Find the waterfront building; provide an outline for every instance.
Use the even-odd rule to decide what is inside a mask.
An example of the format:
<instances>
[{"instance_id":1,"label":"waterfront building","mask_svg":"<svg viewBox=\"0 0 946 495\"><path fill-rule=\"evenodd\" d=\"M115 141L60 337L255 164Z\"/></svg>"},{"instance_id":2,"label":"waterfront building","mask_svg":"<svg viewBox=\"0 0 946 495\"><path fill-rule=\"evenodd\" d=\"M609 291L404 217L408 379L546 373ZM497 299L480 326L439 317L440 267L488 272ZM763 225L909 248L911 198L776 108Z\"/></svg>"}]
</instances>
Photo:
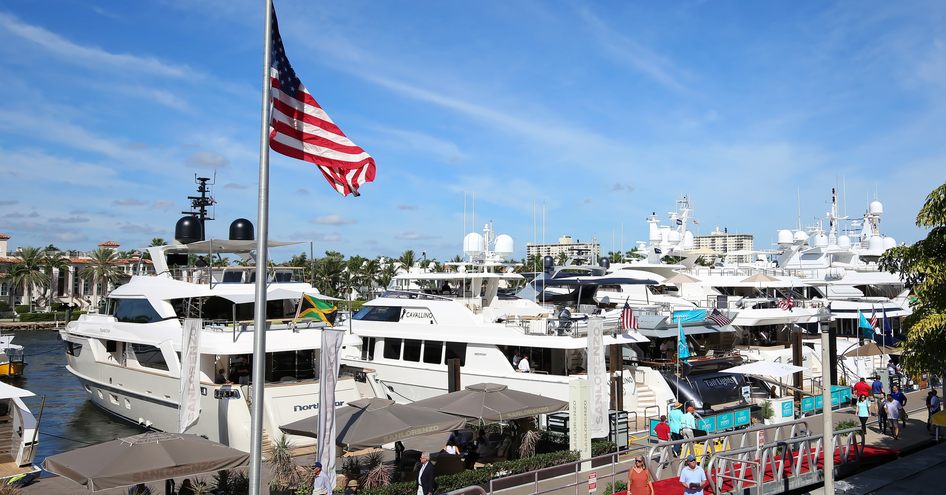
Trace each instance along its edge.
<instances>
[{"instance_id":1,"label":"waterfront building","mask_svg":"<svg viewBox=\"0 0 946 495\"><path fill-rule=\"evenodd\" d=\"M741 234L729 233L727 229L720 230L717 226L709 235L699 235L694 237L694 242L696 250L711 250L724 257L726 253L738 251L749 252L753 250L753 235L749 234ZM739 263L748 263L753 261L751 254L733 256L733 261Z\"/></svg>"},{"instance_id":2,"label":"waterfront building","mask_svg":"<svg viewBox=\"0 0 946 495\"><path fill-rule=\"evenodd\" d=\"M531 257L535 255L542 256L551 256L556 258L562 254L569 256L579 254L588 256L592 259L597 259L600 254L600 245L596 238L593 238L591 242L587 242L583 243L569 235L564 235L559 238L558 243L538 244L528 243L526 247L526 253L527 257Z\"/></svg>"}]
</instances>

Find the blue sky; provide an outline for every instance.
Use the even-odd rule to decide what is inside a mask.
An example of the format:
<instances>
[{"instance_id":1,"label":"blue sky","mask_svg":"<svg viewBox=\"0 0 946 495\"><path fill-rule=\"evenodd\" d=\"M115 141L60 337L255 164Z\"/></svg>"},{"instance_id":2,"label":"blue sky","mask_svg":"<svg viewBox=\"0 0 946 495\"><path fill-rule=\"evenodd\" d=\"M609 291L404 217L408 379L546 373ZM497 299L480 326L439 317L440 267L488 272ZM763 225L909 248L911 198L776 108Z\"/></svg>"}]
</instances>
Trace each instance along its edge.
<instances>
[{"instance_id":1,"label":"blue sky","mask_svg":"<svg viewBox=\"0 0 946 495\"><path fill-rule=\"evenodd\" d=\"M276 3L286 50L300 78L349 137L375 157L379 174L358 199L337 195L311 165L273 154L271 164L270 238L314 242L316 253L331 249L350 255L397 255L408 247L442 259L460 253L465 193L476 193L476 223L493 220L497 231L515 237L519 257L533 237L533 204L546 206L546 240L568 233L584 241L596 235L605 249L627 247L646 236L646 215L671 211L678 195L689 194L704 233L716 225L756 235L756 247L768 247L778 229L796 225L800 194L802 223L811 224L827 210L831 187L844 184L847 214L858 217L875 194L885 205L884 232L909 243L925 235L912 221L926 194L946 179L946 5L942 2L528 2L392 2L283 0ZM54 244L61 248L88 249L109 238L128 249L142 247L154 237L169 238L193 188L193 174L216 174L216 220L208 232L221 238L234 217L256 218L263 3L246 1L8 1L0 5L0 88L0 231L11 235L11 247ZM281 259L306 247L273 252Z\"/></svg>"}]
</instances>

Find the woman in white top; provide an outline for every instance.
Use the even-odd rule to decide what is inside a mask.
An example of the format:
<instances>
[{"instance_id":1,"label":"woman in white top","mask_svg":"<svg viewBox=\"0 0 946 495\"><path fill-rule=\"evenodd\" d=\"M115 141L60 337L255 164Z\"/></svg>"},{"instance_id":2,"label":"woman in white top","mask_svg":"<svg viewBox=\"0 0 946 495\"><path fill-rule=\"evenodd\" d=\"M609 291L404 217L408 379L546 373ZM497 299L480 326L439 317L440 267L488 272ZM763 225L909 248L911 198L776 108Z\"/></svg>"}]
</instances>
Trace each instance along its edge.
<instances>
[{"instance_id":1,"label":"woman in white top","mask_svg":"<svg viewBox=\"0 0 946 495\"><path fill-rule=\"evenodd\" d=\"M460 455L460 451L453 439L449 439L446 445L443 450L446 453L452 455Z\"/></svg>"}]
</instances>

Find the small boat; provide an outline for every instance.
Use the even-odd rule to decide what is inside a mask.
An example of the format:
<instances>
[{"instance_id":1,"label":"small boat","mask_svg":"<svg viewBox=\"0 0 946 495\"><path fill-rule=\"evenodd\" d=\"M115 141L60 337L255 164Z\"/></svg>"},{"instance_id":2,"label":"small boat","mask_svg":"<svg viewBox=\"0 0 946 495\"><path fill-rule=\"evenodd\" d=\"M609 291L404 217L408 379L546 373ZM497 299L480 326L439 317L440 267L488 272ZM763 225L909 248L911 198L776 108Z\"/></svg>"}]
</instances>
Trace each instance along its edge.
<instances>
[{"instance_id":1,"label":"small boat","mask_svg":"<svg viewBox=\"0 0 946 495\"><path fill-rule=\"evenodd\" d=\"M0 382L0 485L17 484L21 486L39 475L40 469L33 462L39 437L37 420L22 400L23 397L30 397L35 395L30 391Z\"/></svg>"},{"instance_id":2,"label":"small boat","mask_svg":"<svg viewBox=\"0 0 946 495\"><path fill-rule=\"evenodd\" d=\"M25 366L23 346L12 344L13 335L4 335L0 337L0 377L15 377L22 376Z\"/></svg>"}]
</instances>

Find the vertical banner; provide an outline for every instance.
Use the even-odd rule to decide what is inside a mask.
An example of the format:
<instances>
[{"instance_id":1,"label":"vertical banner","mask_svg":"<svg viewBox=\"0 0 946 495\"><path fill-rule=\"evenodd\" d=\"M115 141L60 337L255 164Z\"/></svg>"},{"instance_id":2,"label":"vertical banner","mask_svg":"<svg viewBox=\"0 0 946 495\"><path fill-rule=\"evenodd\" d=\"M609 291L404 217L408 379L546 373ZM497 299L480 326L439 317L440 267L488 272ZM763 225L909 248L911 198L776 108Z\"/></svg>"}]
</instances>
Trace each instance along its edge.
<instances>
[{"instance_id":1,"label":"vertical banner","mask_svg":"<svg viewBox=\"0 0 946 495\"><path fill-rule=\"evenodd\" d=\"M320 357L318 432L318 452L317 459L323 464L323 471L328 477L330 483L334 486L336 480L335 465L336 454L335 391L340 366L339 357L345 333L341 331L325 328L322 331Z\"/></svg>"},{"instance_id":2,"label":"vertical banner","mask_svg":"<svg viewBox=\"0 0 946 495\"><path fill-rule=\"evenodd\" d=\"M607 436L609 432L609 396L610 392L609 381L605 364L605 352L603 342L603 319L595 318L588 321L587 345L588 359L588 378L590 382L590 433L592 438L598 438Z\"/></svg>"},{"instance_id":3,"label":"vertical banner","mask_svg":"<svg viewBox=\"0 0 946 495\"><path fill-rule=\"evenodd\" d=\"M200 368L199 364L200 348L200 338L202 327L202 320L187 318L183 323L181 366L179 414L179 432L182 433L198 419L200 412Z\"/></svg>"},{"instance_id":4,"label":"vertical banner","mask_svg":"<svg viewBox=\"0 0 946 495\"><path fill-rule=\"evenodd\" d=\"M588 459L592 456L591 445L591 437L589 429L589 381L575 377L569 383L569 449L580 453L581 459Z\"/></svg>"}]
</instances>

